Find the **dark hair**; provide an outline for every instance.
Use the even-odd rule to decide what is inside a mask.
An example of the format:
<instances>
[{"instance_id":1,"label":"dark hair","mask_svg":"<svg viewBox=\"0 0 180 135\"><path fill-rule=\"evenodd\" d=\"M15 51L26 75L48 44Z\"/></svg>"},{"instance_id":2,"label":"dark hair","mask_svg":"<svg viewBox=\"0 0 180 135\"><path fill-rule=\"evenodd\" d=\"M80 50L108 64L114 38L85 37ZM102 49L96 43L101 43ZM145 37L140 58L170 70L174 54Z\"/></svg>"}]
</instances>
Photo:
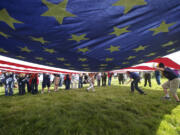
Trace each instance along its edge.
<instances>
[{"instance_id":1,"label":"dark hair","mask_svg":"<svg viewBox=\"0 0 180 135\"><path fill-rule=\"evenodd\" d=\"M127 74L130 74L130 71L127 71Z\"/></svg>"},{"instance_id":2,"label":"dark hair","mask_svg":"<svg viewBox=\"0 0 180 135\"><path fill-rule=\"evenodd\" d=\"M166 67L165 66L163 63L159 63L159 67L162 68Z\"/></svg>"}]
</instances>

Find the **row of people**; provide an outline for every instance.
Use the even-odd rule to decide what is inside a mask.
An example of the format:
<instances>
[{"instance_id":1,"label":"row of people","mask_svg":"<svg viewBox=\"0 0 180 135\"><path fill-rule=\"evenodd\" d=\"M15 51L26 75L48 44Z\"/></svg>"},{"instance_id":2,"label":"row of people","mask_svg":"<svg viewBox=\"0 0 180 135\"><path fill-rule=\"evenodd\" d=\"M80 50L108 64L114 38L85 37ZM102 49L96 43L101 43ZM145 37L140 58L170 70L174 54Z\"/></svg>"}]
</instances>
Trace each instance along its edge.
<instances>
[{"instance_id":1,"label":"row of people","mask_svg":"<svg viewBox=\"0 0 180 135\"><path fill-rule=\"evenodd\" d=\"M61 88L63 84L65 85L65 89L68 90L71 88L74 89L79 88L83 88L83 84L87 84L88 82L94 89L94 82L96 78L97 80L97 86L101 86L100 85L102 81L102 86L106 86L106 81L108 76L108 85L111 85L112 75L114 74L110 73L106 74L107 73L99 73L93 74L95 73L85 74L45 74L47 73L41 74L17 74L10 72L4 72L1 74L0 81L4 84L5 88L5 94L6 96L10 96L13 95L13 89L16 85L14 84L18 84L19 95L24 95L26 92L25 88L26 89L27 87L27 92L34 94L37 94L38 92L38 86L40 83L41 81L42 85L42 88L41 93L44 93L44 89L47 87L49 93L50 91L50 87L53 82L54 86L54 90L55 92L59 90L58 89L60 86Z\"/></svg>"},{"instance_id":2,"label":"row of people","mask_svg":"<svg viewBox=\"0 0 180 135\"><path fill-rule=\"evenodd\" d=\"M91 85L87 89L88 92L91 88L93 92L94 90L95 92L94 85L95 80L97 80L97 86L101 86L100 85L102 81L102 86L106 86L106 82L108 77L108 85L111 85L111 81L113 76L113 73L100 73L80 74L52 74L54 75L46 74L45 73L41 75L42 79L42 89L41 93L44 93L44 89L47 87L48 88L48 92L50 92L50 87L53 82L54 84L54 92L58 91L59 86L65 85L65 89L68 90L71 88L75 89L78 88L82 88L84 83L85 84L89 83ZM16 74L9 72L4 72L0 77L5 86L5 96L9 96L13 95L13 89L15 85L15 80L17 80L19 92L20 95L24 95L26 92L25 93L25 89L27 86L27 91L32 93L33 94L37 94L38 92L38 85L40 81L39 82L40 79L39 74ZM166 94L165 98L169 98L168 94L167 93L167 88L170 88L171 92L173 92L173 95L178 103L179 99L176 92L178 87L179 87L177 79L175 78L178 78L178 74L174 71L169 68L166 68L163 63L160 63L159 66L155 72L155 76L156 78L157 76L156 75L160 75L160 70L164 76L169 79L168 83L162 85ZM131 92L134 92L135 88L140 94L146 94L143 90L138 87L138 84L140 80L141 79L140 74L133 72L127 72L127 75L131 78L129 82L131 82ZM151 80L151 73L149 72L144 72L144 76L145 82L144 86L146 86L148 80L150 86L151 88L151 81L149 81L150 78ZM124 84L125 78L127 78L125 74L118 74L118 79L120 84ZM160 83L160 78L158 77L157 82L159 86ZM171 83L174 79L177 80ZM53 76L53 79L50 78Z\"/></svg>"}]
</instances>

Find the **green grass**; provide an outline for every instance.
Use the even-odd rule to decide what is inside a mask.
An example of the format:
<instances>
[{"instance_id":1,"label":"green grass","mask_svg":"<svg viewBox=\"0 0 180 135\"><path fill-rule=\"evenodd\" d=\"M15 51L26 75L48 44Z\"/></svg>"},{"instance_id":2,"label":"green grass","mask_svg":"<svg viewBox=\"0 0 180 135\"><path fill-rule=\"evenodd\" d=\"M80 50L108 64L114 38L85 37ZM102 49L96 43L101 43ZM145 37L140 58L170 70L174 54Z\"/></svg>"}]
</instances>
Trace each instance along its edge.
<instances>
[{"instance_id":1,"label":"green grass","mask_svg":"<svg viewBox=\"0 0 180 135\"><path fill-rule=\"evenodd\" d=\"M113 80L113 86L96 88L96 92L86 92L85 89L80 89L67 91L63 90L56 92L34 95L28 94L24 96L20 96L16 95L11 97L0 96L0 135L180 135L180 105L176 103L173 98L171 101L164 101L159 98L164 95L161 86L156 86L153 79L153 88L143 88L148 95L140 95L136 92L133 94L130 93L129 85L118 86L116 80ZM1 89L1 93L5 91ZM143 82L141 84L142 87Z\"/></svg>"}]
</instances>

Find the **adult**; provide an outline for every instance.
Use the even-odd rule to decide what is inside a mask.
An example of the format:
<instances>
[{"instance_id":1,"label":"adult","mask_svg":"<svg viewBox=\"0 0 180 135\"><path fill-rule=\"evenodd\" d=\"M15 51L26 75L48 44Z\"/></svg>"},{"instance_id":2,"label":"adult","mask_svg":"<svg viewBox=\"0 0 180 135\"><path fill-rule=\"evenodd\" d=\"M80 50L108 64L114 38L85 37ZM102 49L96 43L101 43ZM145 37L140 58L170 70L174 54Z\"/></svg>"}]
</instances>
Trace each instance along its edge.
<instances>
[{"instance_id":1,"label":"adult","mask_svg":"<svg viewBox=\"0 0 180 135\"><path fill-rule=\"evenodd\" d=\"M144 87L146 87L148 81L149 84L149 87L151 87L151 72L149 71L145 71L144 74L144 81L145 79L144 83Z\"/></svg>"},{"instance_id":2,"label":"adult","mask_svg":"<svg viewBox=\"0 0 180 135\"><path fill-rule=\"evenodd\" d=\"M59 86L62 87L64 82L64 77L65 75L61 73L60 76L60 81Z\"/></svg>"},{"instance_id":3,"label":"adult","mask_svg":"<svg viewBox=\"0 0 180 135\"><path fill-rule=\"evenodd\" d=\"M180 102L179 98L177 94L177 90L179 87L180 81L177 74L171 69L167 67L164 67L166 66L162 63L159 63L158 67L156 67L157 70L162 71L162 74L169 80L162 85L165 95L166 96L162 98L166 99L170 99L169 93L168 93L167 89L170 89L170 91L175 99L177 101L175 102Z\"/></svg>"},{"instance_id":4,"label":"adult","mask_svg":"<svg viewBox=\"0 0 180 135\"><path fill-rule=\"evenodd\" d=\"M108 86L111 86L111 84L113 73L109 72L108 73Z\"/></svg>"},{"instance_id":5,"label":"adult","mask_svg":"<svg viewBox=\"0 0 180 135\"><path fill-rule=\"evenodd\" d=\"M161 80L161 74L159 70L155 70L155 78L158 85L162 85L161 84L160 78Z\"/></svg>"},{"instance_id":6,"label":"adult","mask_svg":"<svg viewBox=\"0 0 180 135\"><path fill-rule=\"evenodd\" d=\"M97 73L96 77L97 81L97 86L100 87L101 79L101 73Z\"/></svg>"},{"instance_id":7,"label":"adult","mask_svg":"<svg viewBox=\"0 0 180 135\"><path fill-rule=\"evenodd\" d=\"M124 79L125 81L124 76L124 74L118 73L118 80L120 85L123 84L124 84Z\"/></svg>"},{"instance_id":8,"label":"adult","mask_svg":"<svg viewBox=\"0 0 180 135\"><path fill-rule=\"evenodd\" d=\"M108 74L104 73L102 75L102 86L106 86L107 75Z\"/></svg>"},{"instance_id":9,"label":"adult","mask_svg":"<svg viewBox=\"0 0 180 135\"><path fill-rule=\"evenodd\" d=\"M140 77L138 73L127 71L127 75L131 78L130 79L127 83L127 85L130 81L131 83L131 91L133 94L134 90L135 88L140 94L144 94L145 95L144 91L139 88L138 84L140 81Z\"/></svg>"},{"instance_id":10,"label":"adult","mask_svg":"<svg viewBox=\"0 0 180 135\"><path fill-rule=\"evenodd\" d=\"M73 89L77 89L78 88L79 76L78 74L72 74L71 81L71 88Z\"/></svg>"}]
</instances>

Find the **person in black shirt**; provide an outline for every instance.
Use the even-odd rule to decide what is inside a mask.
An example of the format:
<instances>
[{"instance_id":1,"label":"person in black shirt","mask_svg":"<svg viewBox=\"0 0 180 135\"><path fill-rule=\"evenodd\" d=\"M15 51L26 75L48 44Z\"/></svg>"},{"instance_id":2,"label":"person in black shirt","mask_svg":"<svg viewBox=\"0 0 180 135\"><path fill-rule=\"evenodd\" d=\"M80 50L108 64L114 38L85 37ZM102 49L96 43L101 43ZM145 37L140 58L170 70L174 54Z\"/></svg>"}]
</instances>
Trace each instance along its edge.
<instances>
[{"instance_id":1,"label":"person in black shirt","mask_svg":"<svg viewBox=\"0 0 180 135\"><path fill-rule=\"evenodd\" d=\"M121 84L119 85L124 84L125 78L124 80L124 75L120 73L118 75L119 84Z\"/></svg>"},{"instance_id":2,"label":"person in black shirt","mask_svg":"<svg viewBox=\"0 0 180 135\"><path fill-rule=\"evenodd\" d=\"M108 74L104 73L102 75L102 86L106 86L107 75Z\"/></svg>"},{"instance_id":3,"label":"person in black shirt","mask_svg":"<svg viewBox=\"0 0 180 135\"><path fill-rule=\"evenodd\" d=\"M151 86L151 73L149 71L145 71L144 74L144 78L145 82L144 80L145 84L144 82L144 87L146 87L148 81L149 85L150 88Z\"/></svg>"},{"instance_id":4,"label":"person in black shirt","mask_svg":"<svg viewBox=\"0 0 180 135\"><path fill-rule=\"evenodd\" d=\"M71 78L69 74L66 74L64 78L65 89L68 90L70 89Z\"/></svg>"},{"instance_id":5,"label":"person in black shirt","mask_svg":"<svg viewBox=\"0 0 180 135\"><path fill-rule=\"evenodd\" d=\"M162 86L166 95L165 96L164 98L166 99L170 99L167 89L169 88L171 93L172 93L177 102L180 102L179 98L176 92L179 86L180 82L180 81L177 74L172 70L170 68L166 67L165 66L163 63L159 63L158 67L155 68L161 71L162 71L163 75L169 80L162 85Z\"/></svg>"},{"instance_id":6,"label":"person in black shirt","mask_svg":"<svg viewBox=\"0 0 180 135\"><path fill-rule=\"evenodd\" d=\"M84 76L84 80L83 83L86 84L88 83L88 75L86 74L82 75Z\"/></svg>"}]
</instances>

